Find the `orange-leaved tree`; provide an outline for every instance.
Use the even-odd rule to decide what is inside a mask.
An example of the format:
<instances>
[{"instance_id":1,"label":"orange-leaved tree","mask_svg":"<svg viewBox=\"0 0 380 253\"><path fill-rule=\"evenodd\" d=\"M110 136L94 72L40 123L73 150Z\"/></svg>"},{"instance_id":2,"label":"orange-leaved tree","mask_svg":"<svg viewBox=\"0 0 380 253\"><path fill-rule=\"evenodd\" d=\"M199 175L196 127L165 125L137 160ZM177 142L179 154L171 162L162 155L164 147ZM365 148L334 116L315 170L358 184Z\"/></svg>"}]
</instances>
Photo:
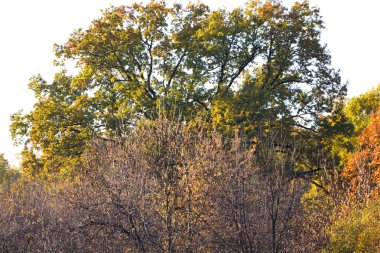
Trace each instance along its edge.
<instances>
[{"instance_id":1,"label":"orange-leaved tree","mask_svg":"<svg viewBox=\"0 0 380 253\"><path fill-rule=\"evenodd\" d=\"M359 146L357 151L350 157L343 171L343 176L348 179L350 192L350 196L357 200L364 200L376 196L380 193L380 107L372 115L370 124L364 129L359 137L358 142Z\"/></svg>"}]
</instances>

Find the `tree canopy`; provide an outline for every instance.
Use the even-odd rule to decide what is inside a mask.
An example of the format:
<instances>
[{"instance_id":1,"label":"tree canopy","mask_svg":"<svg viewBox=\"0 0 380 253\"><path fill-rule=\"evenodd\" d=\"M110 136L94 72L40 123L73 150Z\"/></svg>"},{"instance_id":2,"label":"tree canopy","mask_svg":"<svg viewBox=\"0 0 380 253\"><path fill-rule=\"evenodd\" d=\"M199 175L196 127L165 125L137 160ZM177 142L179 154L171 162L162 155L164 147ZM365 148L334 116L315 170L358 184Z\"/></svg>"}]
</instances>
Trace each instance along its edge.
<instances>
[{"instance_id":1,"label":"tree canopy","mask_svg":"<svg viewBox=\"0 0 380 253\"><path fill-rule=\"evenodd\" d=\"M345 113L349 119L353 122L356 132L359 133L370 123L371 116L376 110L379 106L380 102L380 85L360 95L349 100L345 108Z\"/></svg>"},{"instance_id":2,"label":"tree canopy","mask_svg":"<svg viewBox=\"0 0 380 253\"><path fill-rule=\"evenodd\" d=\"M317 129L319 125L320 118L330 114L346 92L346 86L341 83L340 73L331 67L330 55L320 38L323 25L318 9L310 7L308 2L296 3L289 9L277 1L249 1L244 8L211 10L203 3L191 3L186 6L176 4L169 6L163 1L152 1L147 4L138 4L109 8L86 29L79 29L73 32L67 42L62 45L56 45L57 64L64 66L67 62L75 60L78 73L73 76L64 71L57 74L53 82L49 83L39 76L33 77L30 86L38 99L31 113L18 113L13 115L11 129L13 138L26 147L23 153L23 166L45 171L55 171L67 165L71 167L80 162L81 156L90 140L95 137L110 138L121 136L142 118L155 119L161 112L168 112L189 122L200 119L224 130L241 128L253 137L260 130L278 125L294 128Z\"/></svg>"}]
</instances>

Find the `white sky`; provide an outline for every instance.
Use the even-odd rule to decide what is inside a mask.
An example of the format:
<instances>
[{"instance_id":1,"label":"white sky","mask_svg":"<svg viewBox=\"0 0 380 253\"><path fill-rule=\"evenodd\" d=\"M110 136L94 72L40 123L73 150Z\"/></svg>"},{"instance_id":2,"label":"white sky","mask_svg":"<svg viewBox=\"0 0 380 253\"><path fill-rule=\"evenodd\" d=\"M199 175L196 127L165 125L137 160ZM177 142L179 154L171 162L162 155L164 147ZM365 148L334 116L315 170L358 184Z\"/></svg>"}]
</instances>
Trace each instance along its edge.
<instances>
[{"instance_id":1,"label":"white sky","mask_svg":"<svg viewBox=\"0 0 380 253\"><path fill-rule=\"evenodd\" d=\"M0 153L5 153L6 157L13 165L17 163L17 149L13 146L9 131L9 115L21 109L30 110L34 101L32 92L27 89L30 76L40 73L50 81L55 71L53 64L54 56L52 48L54 43L63 44L73 30L81 27L86 28L92 20L100 16L100 10L113 5L130 4L136 0L32 0L10 0L0 2L0 144ZM331 53L334 67L341 69L343 80L349 81L349 96L354 96L364 92L380 83L380 33L379 29L380 20L377 16L380 9L380 0L310 0L311 5L320 7L327 30L323 33L323 40L327 43ZM203 0L212 7L231 7L245 4L246 0L233 0L223 1ZM288 5L295 0L283 0Z\"/></svg>"}]
</instances>

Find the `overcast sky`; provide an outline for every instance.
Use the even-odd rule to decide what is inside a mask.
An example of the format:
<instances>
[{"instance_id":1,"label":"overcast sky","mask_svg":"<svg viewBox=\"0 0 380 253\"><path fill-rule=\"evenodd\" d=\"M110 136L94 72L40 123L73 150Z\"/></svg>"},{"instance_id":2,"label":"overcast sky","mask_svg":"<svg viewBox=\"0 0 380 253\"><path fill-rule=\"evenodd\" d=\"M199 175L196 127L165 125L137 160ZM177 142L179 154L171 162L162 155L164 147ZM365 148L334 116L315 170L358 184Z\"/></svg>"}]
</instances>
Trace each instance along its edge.
<instances>
[{"instance_id":1,"label":"overcast sky","mask_svg":"<svg viewBox=\"0 0 380 253\"><path fill-rule=\"evenodd\" d=\"M100 16L100 10L113 5L129 4L135 2L130 0L37 0L13 0L11 1L1 1L0 6L0 114L0 153L5 153L6 157L13 165L17 163L17 149L13 146L9 131L9 115L21 109L27 111L32 108L33 100L33 94L27 88L29 78L38 73L50 81L55 71L53 64L54 56L52 48L54 43L63 44L73 30L80 27L87 28L92 20ZM344 80L349 82L349 96L354 96L364 92L380 83L380 39L378 11L380 10L380 0L310 0L311 5L320 7L327 30L323 34L323 38L331 53L334 67L340 69ZM246 0L231 0L225 1L203 0L214 8L221 6L229 8L244 4ZM284 0L287 5L291 4L295 0Z\"/></svg>"}]
</instances>

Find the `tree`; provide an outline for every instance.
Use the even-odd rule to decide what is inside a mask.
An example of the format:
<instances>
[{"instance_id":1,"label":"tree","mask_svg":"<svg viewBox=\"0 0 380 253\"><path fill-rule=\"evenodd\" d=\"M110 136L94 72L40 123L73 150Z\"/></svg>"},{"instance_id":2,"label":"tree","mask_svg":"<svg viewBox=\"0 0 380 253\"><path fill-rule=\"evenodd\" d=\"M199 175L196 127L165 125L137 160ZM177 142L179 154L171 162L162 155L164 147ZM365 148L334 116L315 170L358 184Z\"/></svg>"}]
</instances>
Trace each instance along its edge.
<instances>
[{"instance_id":1,"label":"tree","mask_svg":"<svg viewBox=\"0 0 380 253\"><path fill-rule=\"evenodd\" d=\"M78 74L72 77L60 73L51 85L39 77L31 82L31 87L39 100L30 114L15 114L12 119L12 133L14 138L25 145L24 166L34 167L38 171L56 171L74 169L90 139L94 136L110 138L120 136L142 118L155 119L162 112L172 111L172 115L188 122L201 118L227 132L235 128L243 128L252 137L263 128L278 126L293 128L318 128L318 119L331 112L337 100L346 94L346 86L341 83L339 72L330 67L330 57L319 36L323 25L318 9L310 7L307 2L297 3L291 8L286 8L276 1L249 1L245 7L232 10L219 9L211 12L205 4L190 4L185 7L178 4L169 7L162 1L152 1L146 5L136 4L129 6L113 7L104 11L102 17L94 21L88 29L75 31L64 45L56 45L57 64L63 64L73 59L77 64ZM43 135L41 129L49 129L49 134Z\"/></svg>"},{"instance_id":2,"label":"tree","mask_svg":"<svg viewBox=\"0 0 380 253\"><path fill-rule=\"evenodd\" d=\"M15 169L10 166L9 162L5 159L4 154L0 154L0 185L1 187L5 186L13 181L19 176L19 172Z\"/></svg>"},{"instance_id":3,"label":"tree","mask_svg":"<svg viewBox=\"0 0 380 253\"><path fill-rule=\"evenodd\" d=\"M4 154L0 154L0 171L3 172L10 169L10 167L9 162L5 159Z\"/></svg>"},{"instance_id":4,"label":"tree","mask_svg":"<svg viewBox=\"0 0 380 253\"><path fill-rule=\"evenodd\" d=\"M358 139L359 149L351 155L343 171L343 175L348 181L350 189L351 197L358 201L366 200L371 197L375 197L379 195L380 191L380 140L379 136L380 130L380 109L377 109L371 117L369 125L365 128L363 130Z\"/></svg>"},{"instance_id":5,"label":"tree","mask_svg":"<svg viewBox=\"0 0 380 253\"><path fill-rule=\"evenodd\" d=\"M345 143L350 143L351 148L347 148L341 143L335 146L343 156L342 168L339 174L340 187L335 191L338 195L339 205L335 206L334 212L331 217L331 225L328 230L329 242L328 252L375 252L379 244L378 232L380 219L377 214L379 207L380 171L379 166L380 162L379 155L380 150L379 145L380 141L379 137L380 125L379 109L374 109L378 104L378 93L375 89L349 101L345 109L345 113L347 117L352 123L352 131L349 133ZM347 133L342 132L340 136L348 135Z\"/></svg>"},{"instance_id":6,"label":"tree","mask_svg":"<svg viewBox=\"0 0 380 253\"><path fill-rule=\"evenodd\" d=\"M331 148L336 155L336 159L340 160L340 165L342 168L349 158L350 154L357 150L359 147L358 139L364 128L366 128L370 123L371 116L376 110L380 104L380 98L379 94L380 90L380 85L376 88L372 89L365 93L350 99L338 110L334 117L323 123L331 126L325 127L328 132L333 132L335 136L330 135L332 142Z\"/></svg>"},{"instance_id":7,"label":"tree","mask_svg":"<svg viewBox=\"0 0 380 253\"><path fill-rule=\"evenodd\" d=\"M10 166L7 160L5 159L4 154L0 154L0 184L3 184L4 180L5 182L7 177L8 171L9 173Z\"/></svg>"},{"instance_id":8,"label":"tree","mask_svg":"<svg viewBox=\"0 0 380 253\"><path fill-rule=\"evenodd\" d=\"M358 134L370 123L370 119L372 114L376 111L380 104L380 85L374 88L359 96L350 99L345 108L345 113L350 120L354 123L355 129Z\"/></svg>"}]
</instances>

